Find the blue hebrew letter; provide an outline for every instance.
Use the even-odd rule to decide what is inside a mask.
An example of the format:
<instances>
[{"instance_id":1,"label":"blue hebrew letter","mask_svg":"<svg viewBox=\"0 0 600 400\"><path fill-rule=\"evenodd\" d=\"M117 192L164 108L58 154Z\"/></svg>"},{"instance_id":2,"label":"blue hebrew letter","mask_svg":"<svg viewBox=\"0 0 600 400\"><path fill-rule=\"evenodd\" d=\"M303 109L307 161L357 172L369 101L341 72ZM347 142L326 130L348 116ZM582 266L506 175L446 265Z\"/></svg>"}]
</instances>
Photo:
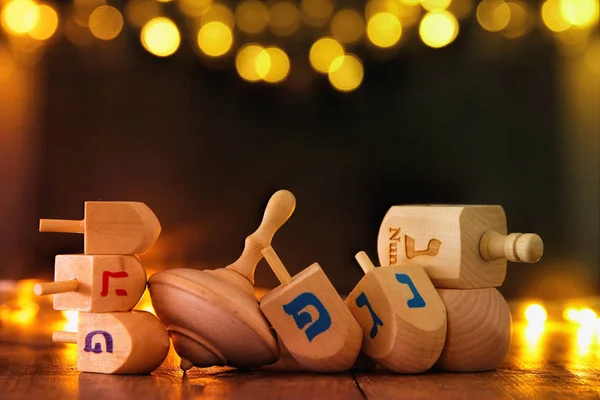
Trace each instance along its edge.
<instances>
[{"instance_id":1,"label":"blue hebrew letter","mask_svg":"<svg viewBox=\"0 0 600 400\"><path fill-rule=\"evenodd\" d=\"M318 335L328 330L331 325L331 319L330 315L320 300L312 293L308 292L304 292L298 296L288 304L283 305L283 309L286 314L291 315L294 319L298 328L303 329L308 323L314 322L304 331L310 343L317 335ZM317 320L313 322L310 314L303 310L310 306L314 306L319 314Z\"/></svg>"},{"instance_id":2,"label":"blue hebrew letter","mask_svg":"<svg viewBox=\"0 0 600 400\"><path fill-rule=\"evenodd\" d=\"M363 291L357 297L355 301L356 305L360 307L366 306L370 313L373 321L373 325L370 331L370 338L373 339L378 333L378 325L385 326L383 322L377 315L374 311L367 297Z\"/></svg>"},{"instance_id":3,"label":"blue hebrew letter","mask_svg":"<svg viewBox=\"0 0 600 400\"><path fill-rule=\"evenodd\" d=\"M406 274L396 274L396 278L400 283L405 284L409 287L413 295L413 297L407 301L408 308L422 308L426 306L426 304L424 300L417 290L413 282L410 277Z\"/></svg>"},{"instance_id":4,"label":"blue hebrew letter","mask_svg":"<svg viewBox=\"0 0 600 400\"><path fill-rule=\"evenodd\" d=\"M92 349L92 340L94 336L98 334L103 335L105 340L106 346L106 352L111 353L113 352L113 339L111 335L107 332L99 330L90 332L87 336L86 334L84 352L92 352L96 354L102 353L102 347L100 342L95 343Z\"/></svg>"}]
</instances>

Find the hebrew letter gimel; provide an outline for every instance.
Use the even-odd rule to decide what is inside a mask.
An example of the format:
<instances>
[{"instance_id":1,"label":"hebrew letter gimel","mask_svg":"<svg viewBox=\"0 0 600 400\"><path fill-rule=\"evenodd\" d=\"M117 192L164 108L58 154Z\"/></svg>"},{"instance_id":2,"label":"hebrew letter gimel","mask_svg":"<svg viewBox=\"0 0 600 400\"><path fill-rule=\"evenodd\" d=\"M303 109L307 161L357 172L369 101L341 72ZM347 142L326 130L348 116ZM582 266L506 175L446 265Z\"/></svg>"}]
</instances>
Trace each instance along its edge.
<instances>
[{"instance_id":1,"label":"hebrew letter gimel","mask_svg":"<svg viewBox=\"0 0 600 400\"><path fill-rule=\"evenodd\" d=\"M367 297L363 291L356 298L355 302L358 307L362 307L366 306L369 311L373 321L373 325L370 331L370 338L373 339L378 333L378 326L384 326L383 322L378 316L373 309Z\"/></svg>"},{"instance_id":2,"label":"hebrew letter gimel","mask_svg":"<svg viewBox=\"0 0 600 400\"><path fill-rule=\"evenodd\" d=\"M422 308L426 306L426 304L423 298L417 290L411 278L406 274L396 274L396 278L399 282L408 286L414 296L406 302L409 308Z\"/></svg>"},{"instance_id":3,"label":"hebrew letter gimel","mask_svg":"<svg viewBox=\"0 0 600 400\"><path fill-rule=\"evenodd\" d=\"M92 352L96 354L102 353L102 346L100 342L95 343L92 349L92 340L95 335L101 335L104 337L106 346L106 352L111 353L113 352L113 339L111 335L107 332L99 330L95 330L97 331L93 331L86 335L85 339L85 343L84 352Z\"/></svg>"},{"instance_id":4,"label":"hebrew letter gimel","mask_svg":"<svg viewBox=\"0 0 600 400\"><path fill-rule=\"evenodd\" d=\"M304 292L298 296L288 304L283 305L283 309L285 313L293 317L296 324L299 329L303 329L306 325L310 324L304 332L310 342L318 335L328 330L331 325L331 319L330 315L320 300L311 292ZM317 310L318 314L317 320L313 322L312 317L307 311L303 311L309 306L313 306Z\"/></svg>"}]
</instances>

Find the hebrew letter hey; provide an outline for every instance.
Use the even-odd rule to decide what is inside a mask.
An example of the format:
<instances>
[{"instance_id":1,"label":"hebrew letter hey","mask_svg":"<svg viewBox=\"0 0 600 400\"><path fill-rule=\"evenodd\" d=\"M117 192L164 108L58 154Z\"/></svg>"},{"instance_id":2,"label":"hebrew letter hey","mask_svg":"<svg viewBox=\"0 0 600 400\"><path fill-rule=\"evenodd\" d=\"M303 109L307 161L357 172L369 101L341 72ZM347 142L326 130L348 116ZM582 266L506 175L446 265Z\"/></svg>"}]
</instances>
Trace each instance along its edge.
<instances>
[{"instance_id":1,"label":"hebrew letter hey","mask_svg":"<svg viewBox=\"0 0 600 400\"><path fill-rule=\"evenodd\" d=\"M373 339L378 333L378 326L384 326L383 322L377 315L374 311L367 297L363 291L356 298L355 302L358 307L362 307L366 306L369 311L373 321L373 325L370 331L370 338Z\"/></svg>"},{"instance_id":2,"label":"hebrew letter hey","mask_svg":"<svg viewBox=\"0 0 600 400\"><path fill-rule=\"evenodd\" d=\"M426 304L424 300L420 294L417 290L413 282L410 277L406 274L396 274L396 278L399 282L408 286L414 296L406 302L409 308L422 308L426 306Z\"/></svg>"},{"instance_id":3,"label":"hebrew letter hey","mask_svg":"<svg viewBox=\"0 0 600 400\"><path fill-rule=\"evenodd\" d=\"M100 335L104 336L106 347L106 352L111 353L113 352L113 339L111 335L105 331L97 330L93 331L86 335L85 339L85 343L84 352L92 352L96 354L102 353L102 346L100 342L95 343L92 349L92 340L95 335Z\"/></svg>"},{"instance_id":4,"label":"hebrew letter hey","mask_svg":"<svg viewBox=\"0 0 600 400\"><path fill-rule=\"evenodd\" d=\"M283 305L283 309L285 313L293 317L296 324L299 329L303 329L306 325L310 324L304 332L310 342L317 336L330 328L331 324L331 319L330 315L320 300L311 292L304 292L298 296L288 304ZM317 320L313 322L312 317L307 311L303 311L309 306L313 306L317 310L318 314Z\"/></svg>"},{"instance_id":5,"label":"hebrew letter hey","mask_svg":"<svg viewBox=\"0 0 600 400\"><path fill-rule=\"evenodd\" d=\"M127 272L123 271L115 272L103 271L102 278L102 289L100 295L104 297L108 295L109 289L109 278L125 278L129 276ZM127 296L127 290L117 288L115 291L117 296Z\"/></svg>"},{"instance_id":6,"label":"hebrew letter hey","mask_svg":"<svg viewBox=\"0 0 600 400\"><path fill-rule=\"evenodd\" d=\"M419 256L425 255L433 257L437 256L439 252L442 242L437 239L432 239L429 241L427 249L423 250L415 251L415 243L414 239L406 235L405 239L405 243L406 257L409 259Z\"/></svg>"}]
</instances>

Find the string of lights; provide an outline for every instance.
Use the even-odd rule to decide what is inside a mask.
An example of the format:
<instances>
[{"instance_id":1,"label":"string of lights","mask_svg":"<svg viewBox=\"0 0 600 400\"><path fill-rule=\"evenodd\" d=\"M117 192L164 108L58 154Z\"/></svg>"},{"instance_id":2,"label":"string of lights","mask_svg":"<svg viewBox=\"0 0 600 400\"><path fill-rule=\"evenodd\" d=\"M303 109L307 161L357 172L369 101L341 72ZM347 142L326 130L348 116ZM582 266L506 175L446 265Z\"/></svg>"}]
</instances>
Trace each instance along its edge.
<instances>
[{"instance_id":1,"label":"string of lights","mask_svg":"<svg viewBox=\"0 0 600 400\"><path fill-rule=\"evenodd\" d=\"M7 79L15 63L15 53L24 49L30 54L65 37L76 46L85 47L96 41L113 41L127 28L138 34L142 47L156 57L170 57L178 51L184 38L189 42L202 60L227 59L244 81L277 84L286 81L293 64L287 51L299 43L308 43L306 56L315 72L326 75L332 86L339 91L348 92L359 88L365 74L360 50L367 48L366 54L392 54L417 36L424 45L434 49L446 47L460 35L460 28L475 17L478 27L509 41L527 36L535 28L553 36L562 53L568 55L574 51L590 49L591 62L596 68L600 63L600 40L598 36L599 0L548 0L535 7L521 0L484 0L476 4L474 0L374 0L346 7L331 0L275 0L267 2L252 0L231 3L209 0L133 0L109 4L104 0L74 0L68 5L37 2L33 0L1 0L0 18L4 39L0 39L0 81Z\"/></svg>"}]
</instances>

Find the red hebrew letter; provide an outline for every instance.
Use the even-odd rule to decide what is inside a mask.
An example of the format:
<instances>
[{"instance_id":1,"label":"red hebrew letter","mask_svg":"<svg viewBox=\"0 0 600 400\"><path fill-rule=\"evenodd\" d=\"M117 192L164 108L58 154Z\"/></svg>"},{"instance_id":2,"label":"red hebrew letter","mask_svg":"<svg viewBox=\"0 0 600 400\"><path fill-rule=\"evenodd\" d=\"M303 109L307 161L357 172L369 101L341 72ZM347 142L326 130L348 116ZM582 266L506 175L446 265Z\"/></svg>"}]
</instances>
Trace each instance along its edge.
<instances>
[{"instance_id":1,"label":"red hebrew letter","mask_svg":"<svg viewBox=\"0 0 600 400\"><path fill-rule=\"evenodd\" d=\"M117 272L104 271L102 275L102 290L100 294L104 297L108 295L109 285L109 280L112 276L112 278L124 278L129 276L127 272L123 271ZM117 296L127 296L127 291L123 289L116 289L115 291Z\"/></svg>"}]
</instances>

